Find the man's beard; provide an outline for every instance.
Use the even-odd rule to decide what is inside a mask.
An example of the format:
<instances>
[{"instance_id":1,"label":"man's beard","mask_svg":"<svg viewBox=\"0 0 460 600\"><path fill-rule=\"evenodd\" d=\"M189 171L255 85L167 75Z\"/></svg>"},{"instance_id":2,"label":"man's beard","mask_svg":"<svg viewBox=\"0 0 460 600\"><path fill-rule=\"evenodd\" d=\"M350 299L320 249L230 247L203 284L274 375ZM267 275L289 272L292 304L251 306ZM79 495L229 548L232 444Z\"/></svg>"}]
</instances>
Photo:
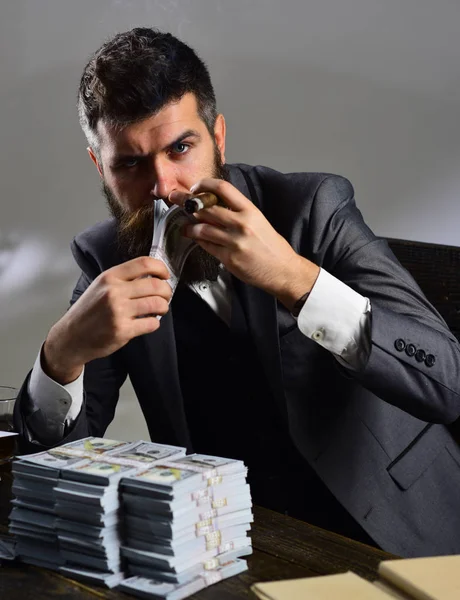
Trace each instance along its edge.
<instances>
[{"instance_id":1,"label":"man's beard","mask_svg":"<svg viewBox=\"0 0 460 600\"><path fill-rule=\"evenodd\" d=\"M153 233L154 201L134 211L127 211L120 204L108 186L103 182L102 191L111 214L116 219L119 250L126 260L148 255L150 251ZM219 273L220 261L197 245L190 253L182 269L180 281L186 284L196 283L207 280L216 281ZM216 146L213 171L211 175L213 178L226 179L227 173Z\"/></svg>"}]
</instances>

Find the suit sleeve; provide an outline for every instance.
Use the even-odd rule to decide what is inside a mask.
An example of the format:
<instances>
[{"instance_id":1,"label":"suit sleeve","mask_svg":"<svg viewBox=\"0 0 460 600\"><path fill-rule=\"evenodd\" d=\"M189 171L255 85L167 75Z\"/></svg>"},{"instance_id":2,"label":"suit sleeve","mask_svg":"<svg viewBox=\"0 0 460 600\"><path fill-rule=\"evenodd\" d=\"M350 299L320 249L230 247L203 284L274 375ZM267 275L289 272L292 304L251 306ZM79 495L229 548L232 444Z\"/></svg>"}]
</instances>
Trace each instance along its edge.
<instances>
[{"instance_id":1,"label":"suit sleeve","mask_svg":"<svg viewBox=\"0 0 460 600\"><path fill-rule=\"evenodd\" d=\"M450 424L460 416L460 354L459 343L439 314L428 301L411 275L397 260L385 240L376 237L365 223L355 203L353 188L347 180L332 175L323 181L317 190L308 221L307 247L302 253L363 296L369 298L371 305L371 345L368 361L356 372L342 370L345 376L357 379L361 384L384 400L425 421Z\"/></svg>"},{"instance_id":2,"label":"suit sleeve","mask_svg":"<svg viewBox=\"0 0 460 600\"><path fill-rule=\"evenodd\" d=\"M64 429L64 436L57 438L48 431L45 416L39 408L32 409L32 403L28 393L28 386L31 372L27 377L21 388L15 405L14 418L15 429L20 434L19 447L20 453L38 452L59 445L91 435L98 436L103 436L114 415L119 396L119 390L127 375L118 351L110 356L92 361L85 365L84 380L84 394L82 408L79 414L71 426ZM75 241L71 248L79 265L83 270L79 279L73 291L70 306L77 301L89 286L94 278L94 269L85 260Z\"/></svg>"}]
</instances>

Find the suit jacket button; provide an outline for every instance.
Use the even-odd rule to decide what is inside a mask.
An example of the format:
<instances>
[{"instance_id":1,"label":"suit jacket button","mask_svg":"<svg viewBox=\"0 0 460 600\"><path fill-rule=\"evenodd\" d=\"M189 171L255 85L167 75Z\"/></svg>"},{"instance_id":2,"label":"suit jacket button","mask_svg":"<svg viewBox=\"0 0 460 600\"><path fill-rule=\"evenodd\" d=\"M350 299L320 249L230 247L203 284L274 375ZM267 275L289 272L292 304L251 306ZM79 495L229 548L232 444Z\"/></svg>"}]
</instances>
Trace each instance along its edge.
<instances>
[{"instance_id":1,"label":"suit jacket button","mask_svg":"<svg viewBox=\"0 0 460 600\"><path fill-rule=\"evenodd\" d=\"M396 340L394 345L397 351L401 352L405 349L406 345L404 340L400 338Z\"/></svg>"},{"instance_id":2,"label":"suit jacket button","mask_svg":"<svg viewBox=\"0 0 460 600\"><path fill-rule=\"evenodd\" d=\"M418 349L416 352L415 357L416 361L420 362L424 362L426 358L426 354L424 350L422 349Z\"/></svg>"},{"instance_id":3,"label":"suit jacket button","mask_svg":"<svg viewBox=\"0 0 460 600\"><path fill-rule=\"evenodd\" d=\"M431 354L428 354L425 359L425 363L427 367L431 367L435 364L436 360L435 356Z\"/></svg>"},{"instance_id":4,"label":"suit jacket button","mask_svg":"<svg viewBox=\"0 0 460 600\"><path fill-rule=\"evenodd\" d=\"M405 349L406 353L409 357L412 357L416 354L417 350L414 344L408 344Z\"/></svg>"}]
</instances>

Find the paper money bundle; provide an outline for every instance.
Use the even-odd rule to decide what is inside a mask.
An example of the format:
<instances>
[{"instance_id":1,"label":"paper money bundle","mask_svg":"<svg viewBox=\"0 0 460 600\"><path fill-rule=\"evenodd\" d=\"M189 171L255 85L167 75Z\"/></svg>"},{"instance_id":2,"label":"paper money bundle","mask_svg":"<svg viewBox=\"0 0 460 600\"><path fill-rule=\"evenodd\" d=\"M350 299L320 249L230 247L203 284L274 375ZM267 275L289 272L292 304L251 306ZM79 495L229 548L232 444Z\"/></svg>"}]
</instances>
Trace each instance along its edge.
<instances>
[{"instance_id":1,"label":"paper money bundle","mask_svg":"<svg viewBox=\"0 0 460 600\"><path fill-rule=\"evenodd\" d=\"M56 501L56 511L60 518L57 524L61 554L67 564L60 569L65 573L92 581L110 583L118 583L123 578L120 559L120 521L118 483L123 476L135 473L147 465L152 465L165 459L179 457L185 454L185 448L155 444L143 441L129 444L124 444L111 448L103 445L105 441L98 439L100 460L93 455L87 459L61 470L61 476L55 489ZM81 440L69 446L74 449L81 447ZM90 441L93 450L95 442Z\"/></svg>"},{"instance_id":2,"label":"paper money bundle","mask_svg":"<svg viewBox=\"0 0 460 600\"><path fill-rule=\"evenodd\" d=\"M183 236L181 232L184 225L188 223L195 223L196 221L193 216L187 213L179 205L173 205L170 209L162 199L155 200L153 235L151 249L148 255L164 262L170 273L170 278L168 281L174 294L185 262L190 253L196 245L194 241Z\"/></svg>"},{"instance_id":3,"label":"paper money bundle","mask_svg":"<svg viewBox=\"0 0 460 600\"><path fill-rule=\"evenodd\" d=\"M10 516L10 532L16 537L17 556L25 562L60 571L76 579L113 587L117 585L137 596L169 600L179 600L203 588L247 569L247 563L240 557L253 553L248 533L253 518L250 490L246 481L247 469L242 461L196 454L185 456L185 448L145 442L126 442L90 437L48 451L17 458L13 464L15 498Z\"/></svg>"},{"instance_id":4,"label":"paper money bundle","mask_svg":"<svg viewBox=\"0 0 460 600\"><path fill-rule=\"evenodd\" d=\"M59 552L56 524L55 499L54 492L60 473L60 469L68 465L81 461L81 457L68 455L57 450L25 456L22 460L13 461L12 472L14 477L12 490L15 497L12 501L13 508L10 514L10 523L9 530L17 539L16 552L24 562L47 568L56 569L65 562Z\"/></svg>"},{"instance_id":5,"label":"paper money bundle","mask_svg":"<svg viewBox=\"0 0 460 600\"><path fill-rule=\"evenodd\" d=\"M105 584L111 587L123 579L120 561L118 482L123 475L136 472L159 461L185 455L185 448L142 442L129 443L99 438L86 438L49 451L27 456L13 463L14 483L13 492L17 495L10 518L10 532L21 536L17 548L17 553L25 562L60 570L77 578ZM35 493L36 500L25 505L26 493ZM31 542L31 532L39 538Z\"/></svg>"},{"instance_id":6,"label":"paper money bundle","mask_svg":"<svg viewBox=\"0 0 460 600\"><path fill-rule=\"evenodd\" d=\"M200 576L198 576L183 585L177 585L143 577L133 577L123 580L118 587L121 590L138 597L154 600L181 600L209 586L247 570L247 565L246 561L240 559L236 559L217 566L211 570L206 571Z\"/></svg>"},{"instance_id":7,"label":"paper money bundle","mask_svg":"<svg viewBox=\"0 0 460 600\"><path fill-rule=\"evenodd\" d=\"M253 520L251 494L246 480L247 470L242 461L198 454L194 454L169 462L160 464L123 478L120 485L124 517L124 541L122 553L126 560L126 568L131 577L123 581L120 587L125 591L141 597L173 599L183 598L220 580L246 570L248 565L241 557L252 553L251 539L247 536Z\"/></svg>"}]
</instances>

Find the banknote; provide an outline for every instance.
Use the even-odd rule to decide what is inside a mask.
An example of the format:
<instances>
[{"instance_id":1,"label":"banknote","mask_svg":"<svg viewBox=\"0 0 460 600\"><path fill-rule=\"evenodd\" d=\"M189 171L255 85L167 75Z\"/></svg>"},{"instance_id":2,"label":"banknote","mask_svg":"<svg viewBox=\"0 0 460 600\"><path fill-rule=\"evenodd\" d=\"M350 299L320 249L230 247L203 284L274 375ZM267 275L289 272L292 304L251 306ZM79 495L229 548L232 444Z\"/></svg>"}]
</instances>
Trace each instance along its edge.
<instances>
[{"instance_id":1,"label":"banknote","mask_svg":"<svg viewBox=\"0 0 460 600\"><path fill-rule=\"evenodd\" d=\"M204 571L199 575L182 585L147 578L138 576L133 576L122 581L118 587L123 591L142 598L151 598L169 600L181 600L197 592L226 578L231 577L247 570L247 561L238 558L233 560L229 560L223 564L217 564L214 569Z\"/></svg>"},{"instance_id":2,"label":"banknote","mask_svg":"<svg viewBox=\"0 0 460 600\"><path fill-rule=\"evenodd\" d=\"M136 462L152 464L158 461L166 460L173 460L177 458L184 457L186 452L186 448L182 447L143 441L142 440L130 445L126 448L118 449L118 448L110 452L110 456L116 456L118 460L119 458Z\"/></svg>"},{"instance_id":3,"label":"banknote","mask_svg":"<svg viewBox=\"0 0 460 600\"><path fill-rule=\"evenodd\" d=\"M164 210L165 203L161 200L157 200L155 205L153 238L149 256L161 260L165 264L169 271L170 277L168 281L174 294L184 265L190 253L197 245L195 241L185 237L182 233L183 226L189 223L195 223L196 221L193 216L185 212L183 208L177 205L174 205L166 210ZM157 208L158 203L162 203L158 209Z\"/></svg>"},{"instance_id":4,"label":"banknote","mask_svg":"<svg viewBox=\"0 0 460 600\"><path fill-rule=\"evenodd\" d=\"M107 453L110 453L133 447L135 443L90 436L76 441L65 444L60 447L60 451L72 451L71 454L74 451L83 453L80 455L90 457L96 455L103 455Z\"/></svg>"},{"instance_id":5,"label":"banknote","mask_svg":"<svg viewBox=\"0 0 460 600\"><path fill-rule=\"evenodd\" d=\"M197 556L197 562L192 566L180 572L163 571L150 566L148 562L146 564L133 562L129 564L128 571L131 576L137 575L144 578L167 582L182 585L192 580L197 576L207 571L215 569L219 566L241 557L251 555L253 551L250 542L245 546L234 549L218 554L218 550L210 551L205 555ZM250 540L250 538L245 539Z\"/></svg>"}]
</instances>

